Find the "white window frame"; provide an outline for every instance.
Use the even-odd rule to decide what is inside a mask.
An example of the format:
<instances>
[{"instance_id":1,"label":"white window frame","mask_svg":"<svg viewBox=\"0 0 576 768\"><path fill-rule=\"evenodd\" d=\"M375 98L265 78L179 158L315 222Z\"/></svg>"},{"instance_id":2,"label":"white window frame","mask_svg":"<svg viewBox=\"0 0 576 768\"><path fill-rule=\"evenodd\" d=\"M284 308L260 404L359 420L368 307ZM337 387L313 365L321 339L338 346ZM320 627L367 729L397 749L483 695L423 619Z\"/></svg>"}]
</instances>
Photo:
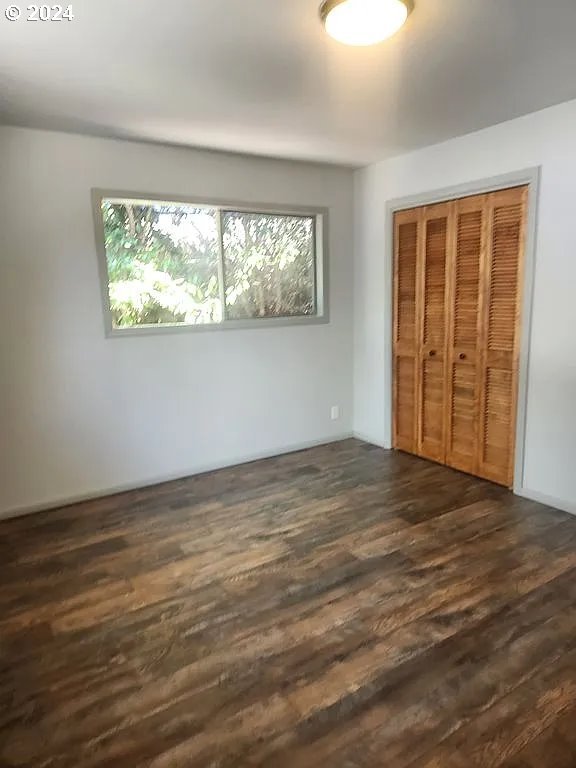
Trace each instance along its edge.
<instances>
[{"instance_id":1,"label":"white window frame","mask_svg":"<svg viewBox=\"0 0 576 768\"><path fill-rule=\"evenodd\" d=\"M92 189L92 202L105 331L107 337L113 338L163 334L266 328L289 326L325 324L329 322L328 255L329 212L327 208L261 204L250 204L202 198L186 197L179 195L163 195L102 189ZM315 298L316 314L310 315L267 317L236 320L224 319L220 323L190 324L169 324L147 325L119 328L114 327L109 294L109 279L102 205L103 200L124 201L133 201L143 205L154 205L159 203L190 205L199 208L207 208L222 213L231 212L300 216L314 219ZM224 290L223 273L223 257L220 253L219 264L219 280L221 295Z\"/></svg>"}]
</instances>

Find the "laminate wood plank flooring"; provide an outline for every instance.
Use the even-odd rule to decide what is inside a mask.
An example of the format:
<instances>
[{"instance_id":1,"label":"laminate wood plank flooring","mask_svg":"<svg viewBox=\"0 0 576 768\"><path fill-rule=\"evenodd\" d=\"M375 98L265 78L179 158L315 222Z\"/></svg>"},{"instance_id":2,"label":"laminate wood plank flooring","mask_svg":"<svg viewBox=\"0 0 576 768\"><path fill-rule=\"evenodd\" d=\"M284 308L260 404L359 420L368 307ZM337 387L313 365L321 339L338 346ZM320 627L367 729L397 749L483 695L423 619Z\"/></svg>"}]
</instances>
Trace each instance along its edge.
<instances>
[{"instance_id":1,"label":"laminate wood plank flooring","mask_svg":"<svg viewBox=\"0 0 576 768\"><path fill-rule=\"evenodd\" d=\"M576 768L576 518L515 496L489 483L416 458L349 440L318 448L0 523L0 768L230 768L234 766L290 768Z\"/></svg>"}]
</instances>

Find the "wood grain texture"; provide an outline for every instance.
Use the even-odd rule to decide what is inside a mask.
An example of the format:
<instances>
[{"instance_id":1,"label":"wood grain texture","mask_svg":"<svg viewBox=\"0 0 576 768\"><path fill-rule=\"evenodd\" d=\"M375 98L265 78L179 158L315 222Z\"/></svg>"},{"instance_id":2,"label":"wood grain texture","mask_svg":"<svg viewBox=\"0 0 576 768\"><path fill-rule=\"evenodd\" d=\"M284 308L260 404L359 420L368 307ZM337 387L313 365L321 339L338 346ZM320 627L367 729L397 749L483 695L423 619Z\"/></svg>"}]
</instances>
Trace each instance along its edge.
<instances>
[{"instance_id":1,"label":"wood grain texture","mask_svg":"<svg viewBox=\"0 0 576 768\"><path fill-rule=\"evenodd\" d=\"M419 335L421 302L418 301L419 267L422 231L422 214L420 210L399 212L394 218L395 233L394 272L394 378L393 437L395 447L413 453L418 453L418 409L419 373Z\"/></svg>"},{"instance_id":2,"label":"wood grain texture","mask_svg":"<svg viewBox=\"0 0 576 768\"><path fill-rule=\"evenodd\" d=\"M519 187L395 213L395 269L393 446L506 486L513 486L523 274L528 187ZM411 366L416 355L417 366Z\"/></svg>"},{"instance_id":3,"label":"wood grain texture","mask_svg":"<svg viewBox=\"0 0 576 768\"><path fill-rule=\"evenodd\" d=\"M418 345L419 364L417 388L418 398L418 456L444 463L446 456L445 413L445 393L447 334L447 263L449 255L449 223L452 206L447 203L422 208L422 233L419 256L418 315L420 323Z\"/></svg>"},{"instance_id":4,"label":"wood grain texture","mask_svg":"<svg viewBox=\"0 0 576 768\"><path fill-rule=\"evenodd\" d=\"M521 321L522 292L524 269L524 258L528 193L528 187L519 187L489 195L487 203L488 229L488 245L483 323L484 331L481 378L480 448L479 453L478 472L481 476L510 487L514 480L514 456L515 452Z\"/></svg>"},{"instance_id":5,"label":"wood grain texture","mask_svg":"<svg viewBox=\"0 0 576 768\"><path fill-rule=\"evenodd\" d=\"M352 440L0 524L0 766L45 768L224 768L235 766L366 768L520 768L572 768L576 763L576 519L514 496L503 488L405 454L386 451Z\"/></svg>"},{"instance_id":6,"label":"wood grain texture","mask_svg":"<svg viewBox=\"0 0 576 768\"><path fill-rule=\"evenodd\" d=\"M483 294L482 289L487 250L486 245L487 195L481 195L454 201L454 239L451 263L449 301L450 320L449 325L447 390L446 463L451 467L478 475L478 460L480 433L480 373L482 342Z\"/></svg>"}]
</instances>

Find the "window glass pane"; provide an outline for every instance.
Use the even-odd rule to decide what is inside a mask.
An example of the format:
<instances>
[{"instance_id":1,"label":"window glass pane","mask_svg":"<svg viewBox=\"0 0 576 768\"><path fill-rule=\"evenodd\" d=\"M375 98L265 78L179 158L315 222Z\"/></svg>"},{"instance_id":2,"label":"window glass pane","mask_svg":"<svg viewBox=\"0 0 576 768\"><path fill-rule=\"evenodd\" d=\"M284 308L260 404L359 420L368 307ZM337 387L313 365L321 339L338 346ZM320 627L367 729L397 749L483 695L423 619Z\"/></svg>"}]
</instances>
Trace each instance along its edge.
<instances>
[{"instance_id":1,"label":"window glass pane","mask_svg":"<svg viewBox=\"0 0 576 768\"><path fill-rule=\"evenodd\" d=\"M222 314L218 277L219 247L217 215L216 210L179 204L162 203L152 204L141 201L125 201L103 200L102 207L109 283L108 287L114 328L123 328L147 325L203 324L221 322Z\"/></svg>"},{"instance_id":2,"label":"window glass pane","mask_svg":"<svg viewBox=\"0 0 576 768\"><path fill-rule=\"evenodd\" d=\"M223 215L224 270L226 289L226 317L233 320L251 318L315 315L316 311L314 217L309 217L226 211Z\"/></svg>"}]
</instances>

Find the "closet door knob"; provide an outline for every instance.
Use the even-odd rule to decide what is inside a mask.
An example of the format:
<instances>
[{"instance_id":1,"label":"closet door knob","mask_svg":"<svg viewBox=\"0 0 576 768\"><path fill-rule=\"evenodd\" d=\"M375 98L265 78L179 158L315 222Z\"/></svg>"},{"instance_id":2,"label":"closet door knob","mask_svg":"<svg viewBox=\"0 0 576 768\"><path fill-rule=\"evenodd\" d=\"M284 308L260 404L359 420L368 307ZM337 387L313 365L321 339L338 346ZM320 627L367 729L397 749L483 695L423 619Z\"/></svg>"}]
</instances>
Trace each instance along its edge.
<instances>
[{"instance_id":1,"label":"closet door knob","mask_svg":"<svg viewBox=\"0 0 576 768\"><path fill-rule=\"evenodd\" d=\"M461 360L465 360L467 359L467 355L464 353L460 353L459 358Z\"/></svg>"},{"instance_id":2,"label":"closet door knob","mask_svg":"<svg viewBox=\"0 0 576 768\"><path fill-rule=\"evenodd\" d=\"M437 351L432 350L429 352L429 356L431 357L435 357L437 353L435 352Z\"/></svg>"}]
</instances>

